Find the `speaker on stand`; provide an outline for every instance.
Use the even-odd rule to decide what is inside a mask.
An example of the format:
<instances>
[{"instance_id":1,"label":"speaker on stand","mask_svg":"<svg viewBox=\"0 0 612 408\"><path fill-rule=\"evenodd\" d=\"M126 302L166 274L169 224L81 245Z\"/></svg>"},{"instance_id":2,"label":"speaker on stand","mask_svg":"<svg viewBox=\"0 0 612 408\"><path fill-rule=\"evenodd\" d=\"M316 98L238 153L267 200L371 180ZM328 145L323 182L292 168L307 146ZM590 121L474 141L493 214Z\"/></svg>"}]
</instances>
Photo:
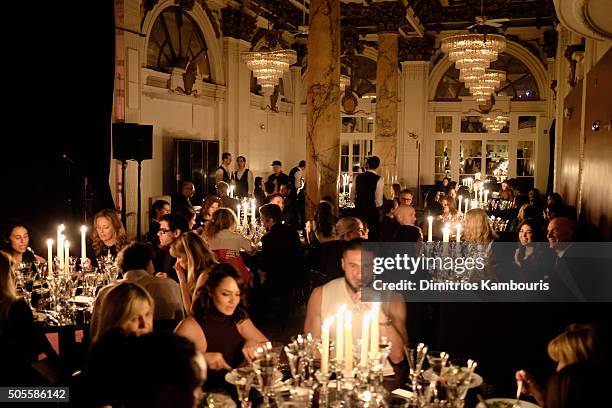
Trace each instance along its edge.
<instances>
[{"instance_id":1,"label":"speaker on stand","mask_svg":"<svg viewBox=\"0 0 612 408\"><path fill-rule=\"evenodd\" d=\"M141 164L143 160L148 160L152 159L152 141L153 125L142 125L134 123L115 123L112 125L113 155L114 159L122 161L122 211L121 216L124 227L126 226L126 188L125 175L128 160L135 160L138 164L137 195L137 240L141 239L141 182Z\"/></svg>"}]
</instances>

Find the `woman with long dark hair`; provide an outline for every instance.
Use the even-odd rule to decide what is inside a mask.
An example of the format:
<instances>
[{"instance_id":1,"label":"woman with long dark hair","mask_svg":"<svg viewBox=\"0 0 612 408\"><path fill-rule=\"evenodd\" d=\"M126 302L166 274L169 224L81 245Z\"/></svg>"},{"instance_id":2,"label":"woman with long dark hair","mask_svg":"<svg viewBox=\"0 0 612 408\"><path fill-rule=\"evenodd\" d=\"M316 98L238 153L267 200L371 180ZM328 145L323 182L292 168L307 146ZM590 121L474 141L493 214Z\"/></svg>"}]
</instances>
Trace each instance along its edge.
<instances>
[{"instance_id":1,"label":"woman with long dark hair","mask_svg":"<svg viewBox=\"0 0 612 408\"><path fill-rule=\"evenodd\" d=\"M515 252L514 262L521 280L528 282L537 282L541 279L545 279L553 271L556 255L549 245L540 223L532 219L527 219L521 223L518 229L518 234L519 246Z\"/></svg>"}]
</instances>

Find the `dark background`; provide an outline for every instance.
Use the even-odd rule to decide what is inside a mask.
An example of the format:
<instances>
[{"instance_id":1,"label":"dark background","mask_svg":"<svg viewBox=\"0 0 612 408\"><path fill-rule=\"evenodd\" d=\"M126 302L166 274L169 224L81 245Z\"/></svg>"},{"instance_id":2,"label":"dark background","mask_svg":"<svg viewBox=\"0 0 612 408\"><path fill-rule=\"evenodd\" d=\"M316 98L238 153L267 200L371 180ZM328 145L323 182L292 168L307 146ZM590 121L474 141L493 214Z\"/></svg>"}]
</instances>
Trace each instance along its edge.
<instances>
[{"instance_id":1,"label":"dark background","mask_svg":"<svg viewBox=\"0 0 612 408\"><path fill-rule=\"evenodd\" d=\"M3 195L0 206L0 224L5 225L9 220L18 219L30 226L30 246L40 253L48 236L53 237L57 225L63 221L75 235L83 219L83 175L88 179L88 211L114 207L108 183L108 174L110 162L110 128L113 98L114 64L114 5L112 1L98 1L92 2L66 1L62 2L35 2L24 8L25 3L6 5L5 19L13 21L14 26L5 26L5 79L4 104L5 108L2 156ZM65 153L74 163L62 158Z\"/></svg>"}]
</instances>

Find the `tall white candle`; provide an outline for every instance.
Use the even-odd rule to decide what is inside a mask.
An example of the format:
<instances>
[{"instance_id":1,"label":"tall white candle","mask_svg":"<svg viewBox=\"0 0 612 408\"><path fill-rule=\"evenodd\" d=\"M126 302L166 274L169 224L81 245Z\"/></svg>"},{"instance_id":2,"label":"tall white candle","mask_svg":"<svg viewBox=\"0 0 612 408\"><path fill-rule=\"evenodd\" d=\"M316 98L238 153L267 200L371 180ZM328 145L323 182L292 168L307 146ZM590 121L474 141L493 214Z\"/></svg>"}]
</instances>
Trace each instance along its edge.
<instances>
[{"instance_id":1,"label":"tall white candle","mask_svg":"<svg viewBox=\"0 0 612 408\"><path fill-rule=\"evenodd\" d=\"M47 248L48 250L47 259L48 266L47 271L50 276L53 272L53 240L48 238L47 243Z\"/></svg>"},{"instance_id":2,"label":"tall white candle","mask_svg":"<svg viewBox=\"0 0 612 408\"><path fill-rule=\"evenodd\" d=\"M373 307L371 313L371 317L370 322L371 320L370 339L370 351L374 356L379 350L380 335L379 318L380 308L380 304L376 303Z\"/></svg>"},{"instance_id":3,"label":"tall white candle","mask_svg":"<svg viewBox=\"0 0 612 408\"><path fill-rule=\"evenodd\" d=\"M62 254L58 257L58 258L60 265L60 270L64 270L65 260L65 244L66 240L64 234L60 235L60 241L58 245L61 245L61 252L57 252Z\"/></svg>"},{"instance_id":4,"label":"tall white candle","mask_svg":"<svg viewBox=\"0 0 612 408\"><path fill-rule=\"evenodd\" d=\"M458 199L458 212L461 213L462 196L459 196Z\"/></svg>"},{"instance_id":5,"label":"tall white candle","mask_svg":"<svg viewBox=\"0 0 612 408\"><path fill-rule=\"evenodd\" d=\"M324 375L328 373L329 353L330 326L333 318L329 318L325 320L325 321L322 327L321 350L321 371Z\"/></svg>"},{"instance_id":6,"label":"tall white candle","mask_svg":"<svg viewBox=\"0 0 612 408\"><path fill-rule=\"evenodd\" d=\"M238 223L240 225L242 225L242 220L240 215L241 213L241 205L239 204L237 205L237 209L238 215L237 213Z\"/></svg>"},{"instance_id":7,"label":"tall white candle","mask_svg":"<svg viewBox=\"0 0 612 408\"><path fill-rule=\"evenodd\" d=\"M483 189L481 188L479 192L479 198L480 202L483 202Z\"/></svg>"},{"instance_id":8,"label":"tall white candle","mask_svg":"<svg viewBox=\"0 0 612 408\"><path fill-rule=\"evenodd\" d=\"M63 232L65 228L64 224L60 224L57 230L57 258L60 263L60 266L63 270L64 261L63 263L64 257L63 238Z\"/></svg>"},{"instance_id":9,"label":"tall white candle","mask_svg":"<svg viewBox=\"0 0 612 408\"><path fill-rule=\"evenodd\" d=\"M86 237L87 227L83 224L80 229L81 235L81 263L84 263L86 258Z\"/></svg>"},{"instance_id":10,"label":"tall white candle","mask_svg":"<svg viewBox=\"0 0 612 408\"><path fill-rule=\"evenodd\" d=\"M70 245L69 241L66 240L64 243L65 252L64 269L67 274L70 272L70 258L69 251Z\"/></svg>"},{"instance_id":11,"label":"tall white candle","mask_svg":"<svg viewBox=\"0 0 612 408\"><path fill-rule=\"evenodd\" d=\"M365 367L367 366L368 358L369 344L369 337L370 319L371 321L370 313L368 313L363 317L362 324L361 336L360 357L360 366Z\"/></svg>"},{"instance_id":12,"label":"tall white candle","mask_svg":"<svg viewBox=\"0 0 612 408\"><path fill-rule=\"evenodd\" d=\"M247 213L249 209L248 204L248 200L245 200L243 207L243 220L242 224L246 227L248 223L247 218Z\"/></svg>"},{"instance_id":13,"label":"tall white candle","mask_svg":"<svg viewBox=\"0 0 612 408\"><path fill-rule=\"evenodd\" d=\"M486 205L488 201L488 198L489 190L484 190L484 204Z\"/></svg>"},{"instance_id":14,"label":"tall white candle","mask_svg":"<svg viewBox=\"0 0 612 408\"><path fill-rule=\"evenodd\" d=\"M344 317L344 350L345 372L345 376L351 376L353 368L353 350L352 346L353 342L352 331L352 314L350 310L345 313Z\"/></svg>"},{"instance_id":15,"label":"tall white candle","mask_svg":"<svg viewBox=\"0 0 612 408\"><path fill-rule=\"evenodd\" d=\"M466 214L469 209L468 206L469 200L470 199L466 198L464 200L464 211Z\"/></svg>"},{"instance_id":16,"label":"tall white candle","mask_svg":"<svg viewBox=\"0 0 612 408\"><path fill-rule=\"evenodd\" d=\"M337 313L336 318L336 339L335 343L336 353L336 361L342 361L344 357L344 329L343 325L344 321L344 314L346 310L346 305L341 305Z\"/></svg>"},{"instance_id":17,"label":"tall white candle","mask_svg":"<svg viewBox=\"0 0 612 408\"><path fill-rule=\"evenodd\" d=\"M253 197L251 200L251 223L254 224L255 224L256 216L256 212L255 214L256 208L256 201Z\"/></svg>"},{"instance_id":18,"label":"tall white candle","mask_svg":"<svg viewBox=\"0 0 612 408\"><path fill-rule=\"evenodd\" d=\"M234 186L232 186L234 185L230 186L230 197L233 198L234 198Z\"/></svg>"},{"instance_id":19,"label":"tall white candle","mask_svg":"<svg viewBox=\"0 0 612 408\"><path fill-rule=\"evenodd\" d=\"M443 237L443 242L449 242L450 235L450 231L449 224L445 224L444 228L442 229Z\"/></svg>"},{"instance_id":20,"label":"tall white candle","mask_svg":"<svg viewBox=\"0 0 612 408\"><path fill-rule=\"evenodd\" d=\"M349 184L349 197L351 196L352 186L353 183L351 181Z\"/></svg>"},{"instance_id":21,"label":"tall white candle","mask_svg":"<svg viewBox=\"0 0 612 408\"><path fill-rule=\"evenodd\" d=\"M462 224L458 223L456 225L456 242L459 243L461 242L461 225Z\"/></svg>"},{"instance_id":22,"label":"tall white candle","mask_svg":"<svg viewBox=\"0 0 612 408\"><path fill-rule=\"evenodd\" d=\"M433 242L433 238L432 234L433 230L433 216L429 216L427 217L428 221L428 242Z\"/></svg>"}]
</instances>

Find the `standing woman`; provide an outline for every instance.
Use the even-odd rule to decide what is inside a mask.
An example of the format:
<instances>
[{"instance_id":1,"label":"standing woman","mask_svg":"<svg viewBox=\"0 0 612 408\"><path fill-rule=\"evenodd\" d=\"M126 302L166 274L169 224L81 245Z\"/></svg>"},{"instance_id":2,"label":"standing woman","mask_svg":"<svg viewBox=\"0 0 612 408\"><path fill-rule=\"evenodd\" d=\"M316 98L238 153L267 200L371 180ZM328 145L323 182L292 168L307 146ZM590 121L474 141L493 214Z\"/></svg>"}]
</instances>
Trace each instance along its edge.
<instances>
[{"instance_id":1,"label":"standing woman","mask_svg":"<svg viewBox=\"0 0 612 408\"><path fill-rule=\"evenodd\" d=\"M120 220L115 210L109 209L105 209L95 214L93 221L93 252L96 259L110 255L115 258L120 250L127 245L127 235L125 229Z\"/></svg>"},{"instance_id":2,"label":"standing woman","mask_svg":"<svg viewBox=\"0 0 612 408\"><path fill-rule=\"evenodd\" d=\"M170 253L172 257L176 258L176 263L174 267L177 273L182 297L185 309L189 314L195 294L199 288L203 286L207 279L210 271L218 263L215 256L203 239L199 235L187 232L182 234L170 247Z\"/></svg>"},{"instance_id":3,"label":"standing woman","mask_svg":"<svg viewBox=\"0 0 612 408\"><path fill-rule=\"evenodd\" d=\"M19 265L21 263L45 262L45 259L35 254L29 247L29 230L27 226L22 223L14 222L7 227L2 247L12 258L15 265Z\"/></svg>"},{"instance_id":4,"label":"standing woman","mask_svg":"<svg viewBox=\"0 0 612 408\"><path fill-rule=\"evenodd\" d=\"M176 329L175 333L189 339L195 344L197 349L204 354L209 371L205 389L211 389L228 386L224 379L225 370L239 367L246 360L252 360L256 348L268 340L253 323L247 314L244 299L246 287L240 276L232 266L227 264L219 264L212 269L204 287L197 291L193 306L193 314L181 322Z\"/></svg>"}]
</instances>

